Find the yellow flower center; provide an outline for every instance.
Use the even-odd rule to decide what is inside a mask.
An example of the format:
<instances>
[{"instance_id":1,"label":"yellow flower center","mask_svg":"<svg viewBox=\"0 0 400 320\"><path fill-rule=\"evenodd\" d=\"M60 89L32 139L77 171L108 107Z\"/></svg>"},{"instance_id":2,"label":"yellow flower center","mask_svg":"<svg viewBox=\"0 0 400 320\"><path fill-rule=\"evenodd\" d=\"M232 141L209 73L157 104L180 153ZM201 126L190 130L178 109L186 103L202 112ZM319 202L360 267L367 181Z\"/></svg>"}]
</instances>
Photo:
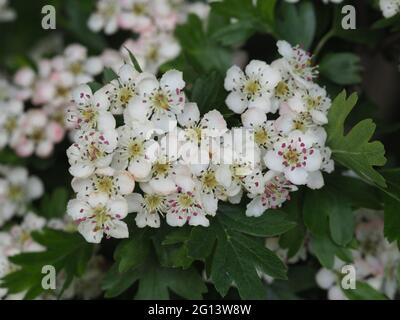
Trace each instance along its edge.
<instances>
[{"instance_id":1,"label":"yellow flower center","mask_svg":"<svg viewBox=\"0 0 400 320\"><path fill-rule=\"evenodd\" d=\"M98 191L106 193L111 194L113 190L113 181L112 177L106 176L101 176L103 177L99 177L95 183L96 187L96 188Z\"/></svg>"},{"instance_id":2,"label":"yellow flower center","mask_svg":"<svg viewBox=\"0 0 400 320\"><path fill-rule=\"evenodd\" d=\"M261 88L259 82L254 80L250 80L245 84L244 91L245 93L249 95L255 95L260 89Z\"/></svg>"},{"instance_id":3,"label":"yellow flower center","mask_svg":"<svg viewBox=\"0 0 400 320\"><path fill-rule=\"evenodd\" d=\"M208 171L202 176L201 180L204 187L206 187L206 189L212 190L216 188L218 184L217 179L216 181L215 173L212 171Z\"/></svg>"},{"instance_id":4,"label":"yellow flower center","mask_svg":"<svg viewBox=\"0 0 400 320\"><path fill-rule=\"evenodd\" d=\"M285 153L284 157L287 162L292 165L297 163L299 159L299 153L297 151L293 150L289 150Z\"/></svg>"},{"instance_id":5,"label":"yellow flower center","mask_svg":"<svg viewBox=\"0 0 400 320\"><path fill-rule=\"evenodd\" d=\"M107 208L105 207L106 206L100 205L93 209L93 215L96 222L96 226L94 230L97 231L101 229L103 229L103 225L112 218L110 216L107 212Z\"/></svg>"},{"instance_id":6,"label":"yellow flower center","mask_svg":"<svg viewBox=\"0 0 400 320\"><path fill-rule=\"evenodd\" d=\"M146 194L144 197L144 203L146 208L149 213L155 213L162 207L163 201L162 197L158 195L152 194Z\"/></svg>"},{"instance_id":7,"label":"yellow flower center","mask_svg":"<svg viewBox=\"0 0 400 320\"><path fill-rule=\"evenodd\" d=\"M180 194L177 200L180 206L180 207L184 208L188 208L192 206L193 204L193 197L187 194Z\"/></svg>"},{"instance_id":8,"label":"yellow flower center","mask_svg":"<svg viewBox=\"0 0 400 320\"><path fill-rule=\"evenodd\" d=\"M41 128L36 128L38 129L34 129L31 135L31 139L35 142L37 143L43 140L45 136L44 130Z\"/></svg>"},{"instance_id":9,"label":"yellow flower center","mask_svg":"<svg viewBox=\"0 0 400 320\"><path fill-rule=\"evenodd\" d=\"M155 176L164 175L168 173L170 168L170 165L167 163L156 162L153 166L153 171L155 175Z\"/></svg>"},{"instance_id":10,"label":"yellow flower center","mask_svg":"<svg viewBox=\"0 0 400 320\"><path fill-rule=\"evenodd\" d=\"M76 75L80 74L83 70L81 63L77 62L70 64L70 71L75 75Z\"/></svg>"},{"instance_id":11,"label":"yellow flower center","mask_svg":"<svg viewBox=\"0 0 400 320\"><path fill-rule=\"evenodd\" d=\"M119 93L119 100L123 105L127 105L131 99L135 94L134 90L130 88L126 87L122 87L124 88L120 88Z\"/></svg>"},{"instance_id":12,"label":"yellow flower center","mask_svg":"<svg viewBox=\"0 0 400 320\"><path fill-rule=\"evenodd\" d=\"M143 143L136 141L134 141L129 145L128 150L130 158L135 158L143 155L144 154L144 150Z\"/></svg>"},{"instance_id":13,"label":"yellow flower center","mask_svg":"<svg viewBox=\"0 0 400 320\"><path fill-rule=\"evenodd\" d=\"M168 110L169 108L169 104L167 96L161 93L159 93L155 95L154 100L154 104L158 110L159 109Z\"/></svg>"},{"instance_id":14,"label":"yellow flower center","mask_svg":"<svg viewBox=\"0 0 400 320\"><path fill-rule=\"evenodd\" d=\"M254 134L254 138L255 142L259 145L265 145L269 140L269 136L267 131L263 128L258 128L260 129L255 130Z\"/></svg>"},{"instance_id":15,"label":"yellow flower center","mask_svg":"<svg viewBox=\"0 0 400 320\"><path fill-rule=\"evenodd\" d=\"M22 199L23 197L23 190L21 186L15 185L11 185L8 190L8 197L13 201L18 201Z\"/></svg>"},{"instance_id":16,"label":"yellow flower center","mask_svg":"<svg viewBox=\"0 0 400 320\"><path fill-rule=\"evenodd\" d=\"M289 91L289 87L288 86L284 81L280 81L277 85L275 89L275 92L276 96L281 97L283 97L287 95Z\"/></svg>"}]
</instances>

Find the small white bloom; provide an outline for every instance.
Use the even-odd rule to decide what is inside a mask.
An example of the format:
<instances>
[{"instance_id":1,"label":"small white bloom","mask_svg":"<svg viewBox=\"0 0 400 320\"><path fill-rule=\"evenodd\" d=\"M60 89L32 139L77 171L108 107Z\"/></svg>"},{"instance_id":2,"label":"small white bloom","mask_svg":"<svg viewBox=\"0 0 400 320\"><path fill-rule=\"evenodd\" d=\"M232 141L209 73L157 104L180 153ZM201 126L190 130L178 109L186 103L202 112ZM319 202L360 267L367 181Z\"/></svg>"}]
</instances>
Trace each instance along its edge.
<instances>
[{"instance_id":1,"label":"small white bloom","mask_svg":"<svg viewBox=\"0 0 400 320\"><path fill-rule=\"evenodd\" d=\"M380 0L379 3L380 8L384 17L387 18L393 17L394 16L400 12L400 0Z\"/></svg>"},{"instance_id":2,"label":"small white bloom","mask_svg":"<svg viewBox=\"0 0 400 320\"><path fill-rule=\"evenodd\" d=\"M97 3L97 8L96 12L91 15L88 21L88 27L93 31L97 32L103 29L106 34L112 34L116 32L118 27L118 16L121 10L120 5L120 1L110 0L99 0Z\"/></svg>"},{"instance_id":3,"label":"small white bloom","mask_svg":"<svg viewBox=\"0 0 400 320\"><path fill-rule=\"evenodd\" d=\"M266 154L264 159L267 167L272 170L279 172L283 172L288 180L294 184L299 185L306 184L309 172L312 172L320 169L322 162L322 158L319 150L312 145L315 143L311 136L303 134L298 131L294 131L289 134L287 138L283 138L279 141L275 143L273 150L269 150Z\"/></svg>"},{"instance_id":4,"label":"small white bloom","mask_svg":"<svg viewBox=\"0 0 400 320\"><path fill-rule=\"evenodd\" d=\"M244 73L239 67L235 66L231 67L227 72L224 84L226 90L230 92L226 100L226 104L233 112L241 114L248 108L258 108L262 110L266 113L271 111L271 103L270 99L274 89L281 79L280 72L270 66L262 61L256 60L252 60L247 66Z\"/></svg>"},{"instance_id":5,"label":"small white bloom","mask_svg":"<svg viewBox=\"0 0 400 320\"><path fill-rule=\"evenodd\" d=\"M160 195L153 193L145 193L143 197L142 194L134 193L127 196L126 198L128 202L128 208L129 212L137 212L135 219L136 223L139 228L143 228L147 226L154 228L160 228L160 215L164 214L167 208L165 203L166 199L165 196Z\"/></svg>"},{"instance_id":6,"label":"small white bloom","mask_svg":"<svg viewBox=\"0 0 400 320\"><path fill-rule=\"evenodd\" d=\"M105 234L107 238L113 237L116 238L127 238L129 235L128 226L121 220L126 217L128 210L128 206L125 198L111 199L105 193L93 193L87 198L70 200L67 208L67 212L75 221L79 223L78 230L88 242L95 243L99 243Z\"/></svg>"}]
</instances>

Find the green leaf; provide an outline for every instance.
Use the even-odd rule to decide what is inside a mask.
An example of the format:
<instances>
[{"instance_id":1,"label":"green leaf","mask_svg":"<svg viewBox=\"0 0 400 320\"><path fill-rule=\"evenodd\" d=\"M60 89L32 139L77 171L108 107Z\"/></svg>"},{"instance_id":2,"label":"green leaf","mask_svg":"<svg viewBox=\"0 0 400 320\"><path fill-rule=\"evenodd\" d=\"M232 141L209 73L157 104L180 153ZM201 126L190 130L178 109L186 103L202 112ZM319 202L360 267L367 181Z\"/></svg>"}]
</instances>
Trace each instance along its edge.
<instances>
[{"instance_id":1,"label":"green leaf","mask_svg":"<svg viewBox=\"0 0 400 320\"><path fill-rule=\"evenodd\" d=\"M191 101L196 102L198 106L201 113L205 113L214 108L223 109L219 107L225 105L224 100L225 102L226 92L223 86L223 78L217 71L213 71L209 73L199 77L195 81L191 93Z\"/></svg>"},{"instance_id":2,"label":"green leaf","mask_svg":"<svg viewBox=\"0 0 400 320\"><path fill-rule=\"evenodd\" d=\"M325 237L328 228L324 228L329 220L329 227L330 235L333 241L340 246L344 246L350 243L353 237L354 225L354 218L350 203L347 199L332 191L327 187L321 190L307 190L303 210L304 223L314 235ZM318 202L318 206L314 205Z\"/></svg>"},{"instance_id":3,"label":"green leaf","mask_svg":"<svg viewBox=\"0 0 400 320\"><path fill-rule=\"evenodd\" d=\"M80 277L84 274L87 265L92 255L93 249L92 245L86 242L79 234L49 229L46 229L41 232L36 232L32 234L33 239L38 243L46 247L46 251L19 254L10 258L11 262L19 266L18 270L9 274L2 279L1 287L7 288L10 294L26 291L28 292L26 298L33 299L45 291L42 287L41 283L43 276L42 272L42 267L46 265L54 266L57 273L64 271L66 278L71 280L75 277Z\"/></svg>"},{"instance_id":4,"label":"green leaf","mask_svg":"<svg viewBox=\"0 0 400 320\"><path fill-rule=\"evenodd\" d=\"M331 53L324 56L319 64L319 68L320 74L324 76L333 82L340 85L347 85L356 84L361 82L362 78L360 74L361 69L360 60L359 56L352 53Z\"/></svg>"},{"instance_id":5,"label":"green leaf","mask_svg":"<svg viewBox=\"0 0 400 320\"><path fill-rule=\"evenodd\" d=\"M357 281L356 284L356 289L348 289L346 290L342 289L343 292L349 300L387 300L387 297L383 294L372 287L368 284L363 282Z\"/></svg>"},{"instance_id":6,"label":"green leaf","mask_svg":"<svg viewBox=\"0 0 400 320\"><path fill-rule=\"evenodd\" d=\"M275 9L277 1L275 0L258 0L257 3L257 10L265 23L268 25L273 26L275 21Z\"/></svg>"},{"instance_id":7,"label":"green leaf","mask_svg":"<svg viewBox=\"0 0 400 320\"><path fill-rule=\"evenodd\" d=\"M138 289L134 299L168 299L170 296L169 290L170 290L182 297L188 299L202 299L202 294L208 291L199 273L193 268L185 270L168 268L160 266L154 255L150 255L148 259L142 262L140 266L131 269L123 273L118 272L117 263L112 267L107 274L103 282L103 288L106 292L105 297L117 297L134 285L139 280Z\"/></svg>"},{"instance_id":8,"label":"green leaf","mask_svg":"<svg viewBox=\"0 0 400 320\"><path fill-rule=\"evenodd\" d=\"M102 88L103 86L102 84L96 81L93 81L86 84L90 87L90 89L93 91L91 92L95 92Z\"/></svg>"},{"instance_id":9,"label":"green leaf","mask_svg":"<svg viewBox=\"0 0 400 320\"><path fill-rule=\"evenodd\" d=\"M332 153L334 160L357 173L359 177L369 183L377 185L381 187L386 187L385 179L374 169L374 166L382 166L386 163L385 152L383 144L377 141L369 142L375 130L376 124L370 119L365 119L357 124L344 136L344 124L347 117L357 102L357 96L354 92L349 98L346 98L346 92L344 91L336 97L329 111L328 118L329 122L326 128L328 136L327 141L327 145L332 149Z\"/></svg>"},{"instance_id":10,"label":"green leaf","mask_svg":"<svg viewBox=\"0 0 400 320\"><path fill-rule=\"evenodd\" d=\"M213 247L214 242L216 241L215 249L212 256L211 265L211 278L217 290L222 296L226 295L233 282L237 286L240 296L244 299L261 299L265 298L265 291L257 272L258 269L275 278L282 279L286 279L286 267L276 255L265 247L263 239L257 239L239 232L231 228L226 225L226 215L220 213L212 222L209 228L195 227L192 231L192 235L188 243L189 255L205 259L210 253ZM208 245L204 246L204 240L208 240Z\"/></svg>"},{"instance_id":11,"label":"green leaf","mask_svg":"<svg viewBox=\"0 0 400 320\"><path fill-rule=\"evenodd\" d=\"M220 45L216 40L211 38L205 31L202 22L198 16L191 14L188 18L187 23L179 26L175 29L175 34L181 45L182 49L182 53L189 65L197 70L201 75L215 69L223 75L230 66L232 60L230 51Z\"/></svg>"},{"instance_id":12,"label":"green leaf","mask_svg":"<svg viewBox=\"0 0 400 320\"><path fill-rule=\"evenodd\" d=\"M293 4L282 2L278 9L276 23L276 31L279 37L287 41L293 45L299 45L306 50L309 49L314 39L316 27L316 17L313 4L309 1L302 1L297 4Z\"/></svg>"},{"instance_id":13,"label":"green leaf","mask_svg":"<svg viewBox=\"0 0 400 320\"><path fill-rule=\"evenodd\" d=\"M127 50L131 61L136 70L140 73L144 72L143 71L141 67L133 53L126 47L123 47Z\"/></svg>"},{"instance_id":14,"label":"green leaf","mask_svg":"<svg viewBox=\"0 0 400 320\"><path fill-rule=\"evenodd\" d=\"M40 209L40 215L45 217L48 219L61 217L65 215L68 201L69 199L69 194L66 188L62 187L57 187L59 188L54 189L51 194L46 193L42 199Z\"/></svg>"},{"instance_id":15,"label":"green leaf","mask_svg":"<svg viewBox=\"0 0 400 320\"><path fill-rule=\"evenodd\" d=\"M385 177L388 185L388 189L384 190L384 233L389 242L400 241L400 210L399 212L400 204L400 169L396 168L382 171L383 176Z\"/></svg>"},{"instance_id":16,"label":"green leaf","mask_svg":"<svg viewBox=\"0 0 400 320\"><path fill-rule=\"evenodd\" d=\"M124 240L120 242L116 249L114 253L114 258L117 262L116 263L118 266L118 272L123 273L142 264L147 257L150 251L151 247L151 243L149 238L146 229L140 229L135 232L131 235L129 239Z\"/></svg>"},{"instance_id":17,"label":"green leaf","mask_svg":"<svg viewBox=\"0 0 400 320\"><path fill-rule=\"evenodd\" d=\"M111 68L105 67L103 73L103 83L107 84L108 83L118 78L118 76Z\"/></svg>"},{"instance_id":18,"label":"green leaf","mask_svg":"<svg viewBox=\"0 0 400 320\"><path fill-rule=\"evenodd\" d=\"M245 216L244 212L245 210L236 205L224 204L220 204L219 208L221 221L223 225L231 229L250 235L260 237L270 237L282 234L296 226L295 222L289 219L288 215L279 210L271 210L268 212L257 218Z\"/></svg>"}]
</instances>

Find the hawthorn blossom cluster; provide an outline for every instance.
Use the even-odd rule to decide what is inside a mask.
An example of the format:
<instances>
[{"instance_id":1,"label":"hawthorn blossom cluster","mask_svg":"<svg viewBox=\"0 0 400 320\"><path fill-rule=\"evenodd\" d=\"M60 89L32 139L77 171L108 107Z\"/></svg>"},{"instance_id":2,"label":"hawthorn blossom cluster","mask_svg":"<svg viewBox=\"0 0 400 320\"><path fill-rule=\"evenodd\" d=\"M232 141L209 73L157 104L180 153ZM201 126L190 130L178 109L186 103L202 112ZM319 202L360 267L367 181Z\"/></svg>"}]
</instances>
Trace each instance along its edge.
<instances>
[{"instance_id":1,"label":"hawthorn blossom cluster","mask_svg":"<svg viewBox=\"0 0 400 320\"><path fill-rule=\"evenodd\" d=\"M184 0L99 0L96 4L96 10L90 17L88 21L88 25L91 30L97 32L104 30L104 34L113 34L119 30L128 30L138 36L135 38L130 38L125 41L121 48L128 48L135 56L144 70L152 73L156 73L160 65L177 57L180 52L180 46L173 34L175 29L178 24L185 22L189 14L195 14L204 19L208 16L209 8L207 4L200 2L191 3ZM124 57L127 58L127 50L122 50Z\"/></svg>"},{"instance_id":2,"label":"hawthorn blossom cluster","mask_svg":"<svg viewBox=\"0 0 400 320\"><path fill-rule=\"evenodd\" d=\"M244 72L235 66L227 71L224 87L230 92L226 100L227 107L241 115L243 127L229 129L223 115L217 110L212 110L201 116L196 103L188 101L184 93L185 83L181 71L169 70L158 79L153 74L136 70L131 64L122 65L118 73L118 77L95 92L87 85L80 85L73 92L73 100L66 119L76 128L74 142L67 151L73 188L78 196L68 204L68 213L78 224L78 229L87 241L98 243L104 237L126 238L129 234L127 226L123 220L131 211L136 213L135 221L138 227L159 227L163 217L170 226L196 225L209 226L208 217L217 214L219 200L240 203L243 193L252 199L245 212L249 216L259 216L268 209L280 207L301 184L313 188L320 188L324 184L321 171L333 171L333 162L330 158L330 151L325 145L326 134L322 126L327 122L326 113L331 104L324 89L312 82L317 70L311 66L311 57L298 47L292 48L287 42L278 41L278 48L283 57L270 66L261 61L252 60ZM277 120L267 120L267 114L280 110ZM141 192L133 192L138 182Z\"/></svg>"},{"instance_id":3,"label":"hawthorn blossom cluster","mask_svg":"<svg viewBox=\"0 0 400 320\"><path fill-rule=\"evenodd\" d=\"M331 150L325 144L327 135L323 127L328 122L327 113L331 105L331 101L325 89L312 81L317 75L317 69L312 65L311 56L299 47L291 47L286 41L277 41L278 50L282 57L274 61L269 65L265 62L253 60L246 67L243 72L237 65L230 68L225 79L225 89L230 92L226 99L227 106L234 112L241 115L242 125L254 133L254 139L259 148L261 161L260 170L263 178L258 188L248 189L248 196L253 199L247 206L247 215L254 216L260 216L266 209L280 207L289 197L289 192L297 190L299 185L305 185L313 189L321 188L324 184L322 172L331 173L334 169L334 164L331 158Z\"/></svg>"},{"instance_id":4,"label":"hawthorn blossom cluster","mask_svg":"<svg viewBox=\"0 0 400 320\"><path fill-rule=\"evenodd\" d=\"M352 250L353 265L355 269L356 279L367 283L377 290L382 292L388 297L393 299L398 289L397 278L398 269L400 265L400 255L396 243L389 243L384 237L384 221L381 212L365 211L358 212L357 219L357 223L355 231L355 237L359 244L357 250ZM332 270L324 268L320 269L316 276L316 283L323 289L327 290L328 299L333 300L345 300L346 298L340 286L341 277L342 275L341 270L343 266L349 264L335 257L335 262Z\"/></svg>"}]
</instances>

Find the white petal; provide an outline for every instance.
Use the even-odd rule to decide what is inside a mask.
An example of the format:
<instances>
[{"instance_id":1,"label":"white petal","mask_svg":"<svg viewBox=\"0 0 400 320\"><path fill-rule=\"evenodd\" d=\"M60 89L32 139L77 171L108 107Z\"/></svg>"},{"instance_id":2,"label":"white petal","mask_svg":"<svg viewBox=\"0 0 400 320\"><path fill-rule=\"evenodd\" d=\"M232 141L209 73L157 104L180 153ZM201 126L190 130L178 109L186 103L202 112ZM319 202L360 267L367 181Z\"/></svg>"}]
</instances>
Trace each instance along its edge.
<instances>
[{"instance_id":1,"label":"white petal","mask_svg":"<svg viewBox=\"0 0 400 320\"><path fill-rule=\"evenodd\" d=\"M78 164L71 165L71 167L69 169L70 174L76 177L82 178L86 178L90 176L95 170L95 168L93 165L89 164L81 163L76 163Z\"/></svg>"},{"instance_id":2,"label":"white petal","mask_svg":"<svg viewBox=\"0 0 400 320\"><path fill-rule=\"evenodd\" d=\"M262 215L264 213L267 208L266 208L262 205L261 198L262 197L258 196L251 201L247 204L246 208L246 216L251 217L258 217Z\"/></svg>"},{"instance_id":3,"label":"white petal","mask_svg":"<svg viewBox=\"0 0 400 320\"><path fill-rule=\"evenodd\" d=\"M227 97L225 102L229 109L236 113L240 114L244 112L244 111L247 107L248 103L246 97L237 92L231 92Z\"/></svg>"},{"instance_id":4,"label":"white petal","mask_svg":"<svg viewBox=\"0 0 400 320\"><path fill-rule=\"evenodd\" d=\"M161 87L172 91L175 92L178 90L182 90L185 86L185 82L183 79L183 75L181 71L175 70L169 70L161 77L160 82Z\"/></svg>"},{"instance_id":5,"label":"white petal","mask_svg":"<svg viewBox=\"0 0 400 320\"><path fill-rule=\"evenodd\" d=\"M314 122L320 125L324 125L324 124L328 123L328 119L325 113L322 112L317 110L313 110L309 113L311 113L312 118Z\"/></svg>"},{"instance_id":6,"label":"white petal","mask_svg":"<svg viewBox=\"0 0 400 320\"><path fill-rule=\"evenodd\" d=\"M244 74L242 70L237 66L232 66L227 72L224 82L224 86L227 91L231 91L235 88L239 88L240 87L242 83L244 78Z\"/></svg>"},{"instance_id":7,"label":"white petal","mask_svg":"<svg viewBox=\"0 0 400 320\"><path fill-rule=\"evenodd\" d=\"M198 107L196 103L186 103L184 107L183 112L177 116L178 121L180 125L184 127L188 127L198 122L200 117L200 113Z\"/></svg>"},{"instance_id":8,"label":"white petal","mask_svg":"<svg viewBox=\"0 0 400 320\"><path fill-rule=\"evenodd\" d=\"M102 110L107 111L109 108L109 102L107 94L106 95L105 90L100 89L94 93L92 100L93 104L98 110Z\"/></svg>"},{"instance_id":9,"label":"white petal","mask_svg":"<svg viewBox=\"0 0 400 320\"><path fill-rule=\"evenodd\" d=\"M137 212L138 212L141 210L143 201L143 197L141 194L137 193L133 193L128 195L127 195L124 197L127 202L128 206L128 213Z\"/></svg>"},{"instance_id":10,"label":"white petal","mask_svg":"<svg viewBox=\"0 0 400 320\"><path fill-rule=\"evenodd\" d=\"M337 279L336 275L330 270L326 269L327 268L323 268L319 270L316 275L316 281L319 287L325 290L329 289L335 283Z\"/></svg>"},{"instance_id":11,"label":"white petal","mask_svg":"<svg viewBox=\"0 0 400 320\"><path fill-rule=\"evenodd\" d=\"M159 179L151 179L149 183L155 192L163 195L167 195L172 193L176 191L176 186L172 178L161 178Z\"/></svg>"},{"instance_id":12,"label":"white petal","mask_svg":"<svg viewBox=\"0 0 400 320\"><path fill-rule=\"evenodd\" d=\"M42 182L39 178L33 176L28 179L26 187L27 193L27 197L30 199L37 199L41 197L44 191L43 183Z\"/></svg>"},{"instance_id":13,"label":"white petal","mask_svg":"<svg viewBox=\"0 0 400 320\"><path fill-rule=\"evenodd\" d=\"M269 150L266 154L264 158L265 163L268 168L275 171L282 172L283 172L284 168L283 164L282 163L282 159L275 151L271 150Z\"/></svg>"},{"instance_id":14,"label":"white petal","mask_svg":"<svg viewBox=\"0 0 400 320\"><path fill-rule=\"evenodd\" d=\"M313 149L314 152L312 154L308 153L307 156L306 164L305 169L308 171L314 171L319 170L322 164L322 159L320 151L316 149Z\"/></svg>"},{"instance_id":15,"label":"white petal","mask_svg":"<svg viewBox=\"0 0 400 320\"><path fill-rule=\"evenodd\" d=\"M308 174L306 170L302 168L296 168L292 170L291 168L286 168L285 171L285 175L288 180L294 184L299 185L303 185L307 183Z\"/></svg>"},{"instance_id":16,"label":"white petal","mask_svg":"<svg viewBox=\"0 0 400 320\"><path fill-rule=\"evenodd\" d=\"M218 207L218 200L214 195L213 193L209 193L209 194L204 193L202 194L201 195L201 201L205 212L210 215L214 216L216 214Z\"/></svg>"},{"instance_id":17,"label":"white petal","mask_svg":"<svg viewBox=\"0 0 400 320\"><path fill-rule=\"evenodd\" d=\"M125 195L133 192L135 186L135 182L133 177L129 172L125 171L122 171L117 173L114 179L117 186L119 190L120 194Z\"/></svg>"},{"instance_id":18,"label":"white petal","mask_svg":"<svg viewBox=\"0 0 400 320\"><path fill-rule=\"evenodd\" d=\"M118 219L122 219L125 218L128 213L128 206L127 202L124 198L121 198L117 199L109 200L107 205L110 214Z\"/></svg>"},{"instance_id":19,"label":"white petal","mask_svg":"<svg viewBox=\"0 0 400 320\"><path fill-rule=\"evenodd\" d=\"M136 224L139 228L143 228L147 226L154 228L159 228L160 226L160 218L158 214L156 213L154 213L150 214L146 212L141 212L137 214L135 218Z\"/></svg>"},{"instance_id":20,"label":"white petal","mask_svg":"<svg viewBox=\"0 0 400 320\"><path fill-rule=\"evenodd\" d=\"M103 231L104 230L100 229L96 232L94 230L93 223L92 225L91 220L85 220L87 221L80 222L77 228L79 232L80 232L87 242L94 243L100 243L103 236Z\"/></svg>"},{"instance_id":21,"label":"white petal","mask_svg":"<svg viewBox=\"0 0 400 320\"><path fill-rule=\"evenodd\" d=\"M208 219L202 214L198 214L196 215L192 215L189 220L189 225L195 226L199 226L208 227L209 225L210 224Z\"/></svg>"},{"instance_id":22,"label":"white petal","mask_svg":"<svg viewBox=\"0 0 400 320\"><path fill-rule=\"evenodd\" d=\"M91 211L89 205L84 201L77 199L73 199L68 202L67 209L67 214L74 220L79 220L83 218L85 218L89 216Z\"/></svg>"},{"instance_id":23,"label":"white petal","mask_svg":"<svg viewBox=\"0 0 400 320\"><path fill-rule=\"evenodd\" d=\"M95 207L101 205L106 205L109 199L107 194L98 192L96 192L91 194L90 194L87 200L89 204L91 207Z\"/></svg>"},{"instance_id":24,"label":"white petal","mask_svg":"<svg viewBox=\"0 0 400 320\"><path fill-rule=\"evenodd\" d=\"M261 110L257 108L252 108L250 109L249 109L241 115L242 125L243 123L244 127L249 128L260 126L266 122L267 120L266 113Z\"/></svg>"},{"instance_id":25,"label":"white petal","mask_svg":"<svg viewBox=\"0 0 400 320\"><path fill-rule=\"evenodd\" d=\"M122 221L115 220L111 222L113 223L108 223L107 225L108 229L106 231L107 235L118 239L124 238L128 238L129 237L129 233L128 228L126 223Z\"/></svg>"},{"instance_id":26,"label":"white petal","mask_svg":"<svg viewBox=\"0 0 400 320\"><path fill-rule=\"evenodd\" d=\"M84 84L82 84L75 88L72 92L72 97L75 103L80 104L86 104L89 98L90 99L92 96L92 91L88 85Z\"/></svg>"},{"instance_id":27,"label":"white petal","mask_svg":"<svg viewBox=\"0 0 400 320\"><path fill-rule=\"evenodd\" d=\"M124 64L120 69L118 73L119 78L121 79L123 83L130 83L134 81L137 78L139 74L131 64Z\"/></svg>"},{"instance_id":28,"label":"white petal","mask_svg":"<svg viewBox=\"0 0 400 320\"><path fill-rule=\"evenodd\" d=\"M230 168L229 165L220 165L215 171L215 177L218 182L226 188L227 188L231 185L232 181L232 173Z\"/></svg>"},{"instance_id":29,"label":"white petal","mask_svg":"<svg viewBox=\"0 0 400 320\"><path fill-rule=\"evenodd\" d=\"M166 220L167 224L173 227L179 227L183 226L186 222L187 219L186 218L184 215L175 213L170 213L170 212L166 214Z\"/></svg>"},{"instance_id":30,"label":"white petal","mask_svg":"<svg viewBox=\"0 0 400 320\"><path fill-rule=\"evenodd\" d=\"M307 187L311 188L312 189L319 189L323 187L324 185L324 181L322 173L318 170L319 171L309 172L307 182Z\"/></svg>"},{"instance_id":31,"label":"white petal","mask_svg":"<svg viewBox=\"0 0 400 320\"><path fill-rule=\"evenodd\" d=\"M144 159L143 159L139 161L131 161L128 168L128 171L134 176L135 180L139 181L145 178L149 175L152 166L150 162Z\"/></svg>"}]
</instances>

